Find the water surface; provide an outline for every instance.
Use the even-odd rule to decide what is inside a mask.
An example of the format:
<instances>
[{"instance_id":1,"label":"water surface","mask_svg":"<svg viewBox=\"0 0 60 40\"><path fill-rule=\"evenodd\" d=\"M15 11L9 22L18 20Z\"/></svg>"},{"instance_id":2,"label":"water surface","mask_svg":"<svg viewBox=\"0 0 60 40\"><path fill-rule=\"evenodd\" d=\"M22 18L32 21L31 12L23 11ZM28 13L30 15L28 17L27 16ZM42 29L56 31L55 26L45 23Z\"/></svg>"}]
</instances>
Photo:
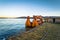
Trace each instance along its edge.
<instances>
[{"instance_id":1,"label":"water surface","mask_svg":"<svg viewBox=\"0 0 60 40\"><path fill-rule=\"evenodd\" d=\"M2 40L11 35L16 35L14 34L25 32L26 31L25 27L25 23L26 19L0 19L0 40Z\"/></svg>"}]
</instances>

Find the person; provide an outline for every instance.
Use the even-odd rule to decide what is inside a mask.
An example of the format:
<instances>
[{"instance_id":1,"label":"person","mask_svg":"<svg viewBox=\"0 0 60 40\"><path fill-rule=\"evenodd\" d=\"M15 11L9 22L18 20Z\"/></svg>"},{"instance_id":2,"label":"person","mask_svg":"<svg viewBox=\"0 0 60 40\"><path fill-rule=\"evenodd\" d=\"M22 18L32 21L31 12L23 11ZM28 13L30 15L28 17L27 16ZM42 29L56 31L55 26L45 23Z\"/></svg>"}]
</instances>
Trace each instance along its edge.
<instances>
[{"instance_id":1,"label":"person","mask_svg":"<svg viewBox=\"0 0 60 40\"><path fill-rule=\"evenodd\" d=\"M32 23L32 27L34 27L38 26L37 17L35 16L32 17L34 18Z\"/></svg>"},{"instance_id":2,"label":"person","mask_svg":"<svg viewBox=\"0 0 60 40\"><path fill-rule=\"evenodd\" d=\"M28 16L25 24L26 27L31 27L30 16Z\"/></svg>"}]
</instances>

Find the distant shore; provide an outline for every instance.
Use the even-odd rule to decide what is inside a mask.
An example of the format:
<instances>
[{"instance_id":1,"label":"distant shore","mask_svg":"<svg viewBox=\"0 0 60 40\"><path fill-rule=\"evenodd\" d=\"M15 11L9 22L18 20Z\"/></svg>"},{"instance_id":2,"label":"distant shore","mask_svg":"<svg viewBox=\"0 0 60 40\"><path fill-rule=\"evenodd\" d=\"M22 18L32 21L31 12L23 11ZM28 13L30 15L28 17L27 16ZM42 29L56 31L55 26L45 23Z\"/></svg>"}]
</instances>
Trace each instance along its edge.
<instances>
[{"instance_id":1,"label":"distant shore","mask_svg":"<svg viewBox=\"0 0 60 40\"><path fill-rule=\"evenodd\" d=\"M26 19L28 17L0 17L0 19L9 19L7 18L12 19L20 19L21 18ZM43 18L60 18L60 16L43 16ZM30 19L33 19L33 17L30 17Z\"/></svg>"}]
</instances>

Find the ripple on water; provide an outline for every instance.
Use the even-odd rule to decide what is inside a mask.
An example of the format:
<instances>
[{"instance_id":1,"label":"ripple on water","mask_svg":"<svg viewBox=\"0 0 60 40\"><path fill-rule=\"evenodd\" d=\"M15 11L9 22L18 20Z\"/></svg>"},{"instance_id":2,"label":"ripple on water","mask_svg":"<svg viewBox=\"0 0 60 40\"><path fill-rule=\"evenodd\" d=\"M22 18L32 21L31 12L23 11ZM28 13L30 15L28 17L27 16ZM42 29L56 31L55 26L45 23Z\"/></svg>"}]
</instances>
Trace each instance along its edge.
<instances>
[{"instance_id":1,"label":"ripple on water","mask_svg":"<svg viewBox=\"0 0 60 40\"><path fill-rule=\"evenodd\" d=\"M0 19L0 40L5 40L5 38L11 35L12 35L16 34L20 32L20 33L25 31L25 25L24 24L26 19Z\"/></svg>"}]
</instances>

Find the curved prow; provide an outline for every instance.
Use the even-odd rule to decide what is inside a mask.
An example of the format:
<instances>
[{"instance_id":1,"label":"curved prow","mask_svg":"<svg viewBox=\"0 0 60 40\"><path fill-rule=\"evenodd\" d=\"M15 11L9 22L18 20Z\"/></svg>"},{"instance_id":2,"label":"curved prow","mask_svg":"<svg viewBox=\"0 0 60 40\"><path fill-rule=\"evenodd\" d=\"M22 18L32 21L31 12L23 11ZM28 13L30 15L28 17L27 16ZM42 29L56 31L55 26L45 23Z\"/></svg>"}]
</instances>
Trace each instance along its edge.
<instances>
[{"instance_id":1,"label":"curved prow","mask_svg":"<svg viewBox=\"0 0 60 40\"><path fill-rule=\"evenodd\" d=\"M31 27L30 16L28 16L25 24L26 27Z\"/></svg>"},{"instance_id":2,"label":"curved prow","mask_svg":"<svg viewBox=\"0 0 60 40\"><path fill-rule=\"evenodd\" d=\"M34 27L38 26L37 17L33 17L34 19L32 23L32 27Z\"/></svg>"}]
</instances>

